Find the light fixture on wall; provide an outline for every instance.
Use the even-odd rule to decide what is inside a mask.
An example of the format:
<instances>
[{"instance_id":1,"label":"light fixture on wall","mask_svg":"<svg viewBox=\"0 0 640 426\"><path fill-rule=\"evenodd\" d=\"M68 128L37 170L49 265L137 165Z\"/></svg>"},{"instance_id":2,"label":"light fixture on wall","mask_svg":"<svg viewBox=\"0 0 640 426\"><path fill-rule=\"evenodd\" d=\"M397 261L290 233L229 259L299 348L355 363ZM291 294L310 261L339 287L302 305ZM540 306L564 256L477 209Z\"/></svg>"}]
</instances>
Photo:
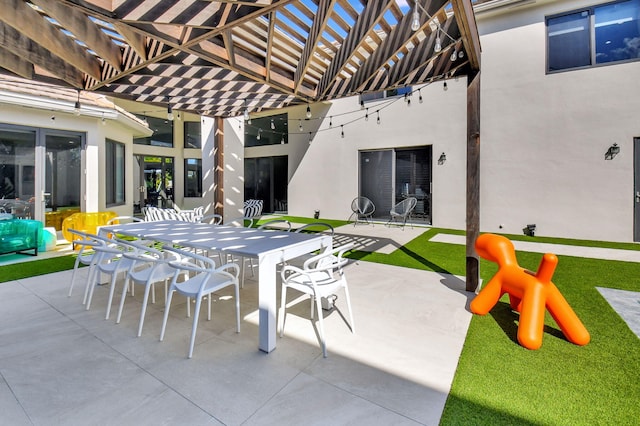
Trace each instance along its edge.
<instances>
[{"instance_id":1,"label":"light fixture on wall","mask_svg":"<svg viewBox=\"0 0 640 426\"><path fill-rule=\"evenodd\" d=\"M616 157L615 156L619 154L620 150L620 147L616 144L618 143L615 143L611 146L610 146L605 154L605 160L611 160Z\"/></svg>"},{"instance_id":2,"label":"light fixture on wall","mask_svg":"<svg viewBox=\"0 0 640 426\"><path fill-rule=\"evenodd\" d=\"M77 116L79 116L81 111L80 94L80 90L78 88L77 93L77 99L75 103L74 110L74 114Z\"/></svg>"},{"instance_id":3,"label":"light fixture on wall","mask_svg":"<svg viewBox=\"0 0 640 426\"><path fill-rule=\"evenodd\" d=\"M446 155L443 151L439 158L437 163L439 164L437 165L443 165L446 161Z\"/></svg>"}]
</instances>

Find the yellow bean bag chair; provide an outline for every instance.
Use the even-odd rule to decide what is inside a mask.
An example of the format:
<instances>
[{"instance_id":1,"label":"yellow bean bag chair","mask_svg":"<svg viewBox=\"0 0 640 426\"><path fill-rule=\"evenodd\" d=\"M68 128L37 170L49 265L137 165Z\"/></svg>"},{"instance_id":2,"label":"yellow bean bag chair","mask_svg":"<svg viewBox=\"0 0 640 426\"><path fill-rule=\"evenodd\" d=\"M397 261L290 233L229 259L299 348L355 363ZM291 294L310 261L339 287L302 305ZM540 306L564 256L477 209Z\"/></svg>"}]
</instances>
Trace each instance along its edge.
<instances>
[{"instance_id":1,"label":"yellow bean bag chair","mask_svg":"<svg viewBox=\"0 0 640 426\"><path fill-rule=\"evenodd\" d=\"M117 216L116 212L108 211L105 212L83 212L75 213L65 218L62 223L62 232L63 236L67 241L72 242L73 240L73 235L67 229L72 229L91 234L97 234L97 227L107 225L107 222Z\"/></svg>"}]
</instances>

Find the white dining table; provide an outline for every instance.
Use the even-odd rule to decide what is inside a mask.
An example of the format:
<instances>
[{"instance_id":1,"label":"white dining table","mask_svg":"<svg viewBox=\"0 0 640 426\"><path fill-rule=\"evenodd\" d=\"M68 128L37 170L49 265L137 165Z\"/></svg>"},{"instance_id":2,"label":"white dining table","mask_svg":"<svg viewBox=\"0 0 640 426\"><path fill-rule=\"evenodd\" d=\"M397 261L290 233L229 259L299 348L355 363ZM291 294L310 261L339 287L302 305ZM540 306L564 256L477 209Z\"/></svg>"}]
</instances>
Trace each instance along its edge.
<instances>
[{"instance_id":1,"label":"white dining table","mask_svg":"<svg viewBox=\"0 0 640 426\"><path fill-rule=\"evenodd\" d=\"M330 235L295 233L276 230L268 230L177 221L155 221L153 222L137 222L104 226L100 228L100 234L111 233L124 235L197 249L216 251L248 258L257 259L258 269L259 341L259 349L267 353L276 349L276 316L277 310L276 283L276 265L292 259L319 250L332 249L332 239Z\"/></svg>"}]
</instances>

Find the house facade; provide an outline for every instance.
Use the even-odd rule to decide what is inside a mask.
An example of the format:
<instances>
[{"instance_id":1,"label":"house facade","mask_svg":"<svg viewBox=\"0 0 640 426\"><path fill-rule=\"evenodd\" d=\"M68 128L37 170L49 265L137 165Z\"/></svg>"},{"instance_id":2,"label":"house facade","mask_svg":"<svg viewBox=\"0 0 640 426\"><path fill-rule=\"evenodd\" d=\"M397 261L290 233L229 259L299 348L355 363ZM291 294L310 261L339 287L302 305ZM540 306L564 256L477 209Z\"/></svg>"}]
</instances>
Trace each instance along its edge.
<instances>
[{"instance_id":1,"label":"house facade","mask_svg":"<svg viewBox=\"0 0 640 426\"><path fill-rule=\"evenodd\" d=\"M106 99L82 92L80 113L75 115L76 92L67 90L63 97L39 86L30 86L31 93L16 94L15 82L7 83L0 92L0 130L10 135L34 132L28 149L17 148L22 142L11 143L6 154L27 153L24 161L7 162L3 174L18 182L15 198L31 200L35 218L72 206L86 211L109 210L128 216L146 204L171 205L187 208L203 205L211 213L216 202L223 205L226 218L241 216L244 199L263 198L266 212L286 212L291 215L337 219L350 218L352 200L362 194L375 202L375 218L384 222L394 204L411 195L419 200L413 221L438 227L466 229L466 79L445 77L445 81L379 93L252 114L248 122L242 117L224 118L222 128L216 128L216 120L173 111L173 121L168 119L167 108ZM495 0L475 5L482 50L481 81L480 232L522 233L529 225L535 225L535 235L614 241L640 241L640 60L640 0L613 2L584 1L529 1ZM215 137L224 134L224 200L215 200ZM74 194L51 195L52 182ZM52 151L66 153L55 156L46 147L50 135ZM79 166L68 166L70 160L81 161ZM60 171L53 181L52 169Z\"/></svg>"},{"instance_id":2,"label":"house facade","mask_svg":"<svg viewBox=\"0 0 640 426\"><path fill-rule=\"evenodd\" d=\"M480 231L520 234L530 225L535 225L534 235L614 241L638 241L640 189L637 182L640 129L640 15L640 2L554 1L517 2L506 0L476 5L476 14L482 49L481 94L481 160ZM311 105L311 118L307 117L305 105L285 110L289 138L282 144L279 132L270 130L268 113L252 115L250 124L238 117L225 120L225 162L233 155L235 171L250 159L263 159L262 173L272 181L278 178L268 170L286 167L288 181L286 202L288 214L311 217L319 209L320 217L346 219L351 215L350 201L362 194L375 201L377 219L387 219L390 206L407 196L415 196L422 201L414 220L439 227L465 229L466 181L466 80L459 77L421 87L406 88L404 92L383 93ZM272 139L271 144L255 144L256 134ZM274 201L278 198L273 192L265 194ZM241 195L231 205L241 202Z\"/></svg>"}]
</instances>

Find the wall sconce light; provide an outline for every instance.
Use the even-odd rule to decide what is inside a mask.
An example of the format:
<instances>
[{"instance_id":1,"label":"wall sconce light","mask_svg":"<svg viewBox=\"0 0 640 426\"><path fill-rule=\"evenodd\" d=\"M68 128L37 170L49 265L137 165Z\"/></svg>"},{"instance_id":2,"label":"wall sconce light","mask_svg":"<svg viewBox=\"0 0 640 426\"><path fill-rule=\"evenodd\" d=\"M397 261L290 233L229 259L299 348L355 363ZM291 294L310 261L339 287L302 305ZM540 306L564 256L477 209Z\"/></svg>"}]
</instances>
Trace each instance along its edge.
<instances>
[{"instance_id":1,"label":"wall sconce light","mask_svg":"<svg viewBox=\"0 0 640 426\"><path fill-rule=\"evenodd\" d=\"M605 160L612 160L615 156L619 154L620 151L620 147L616 144L618 143L615 143L611 146L610 146L605 154Z\"/></svg>"},{"instance_id":2,"label":"wall sconce light","mask_svg":"<svg viewBox=\"0 0 640 426\"><path fill-rule=\"evenodd\" d=\"M531 237L535 236L536 226L536 224L527 224L523 230L524 235L531 236Z\"/></svg>"},{"instance_id":3,"label":"wall sconce light","mask_svg":"<svg viewBox=\"0 0 640 426\"><path fill-rule=\"evenodd\" d=\"M440 165L443 165L446 161L446 154L443 152L440 156L437 162L439 166Z\"/></svg>"}]
</instances>

